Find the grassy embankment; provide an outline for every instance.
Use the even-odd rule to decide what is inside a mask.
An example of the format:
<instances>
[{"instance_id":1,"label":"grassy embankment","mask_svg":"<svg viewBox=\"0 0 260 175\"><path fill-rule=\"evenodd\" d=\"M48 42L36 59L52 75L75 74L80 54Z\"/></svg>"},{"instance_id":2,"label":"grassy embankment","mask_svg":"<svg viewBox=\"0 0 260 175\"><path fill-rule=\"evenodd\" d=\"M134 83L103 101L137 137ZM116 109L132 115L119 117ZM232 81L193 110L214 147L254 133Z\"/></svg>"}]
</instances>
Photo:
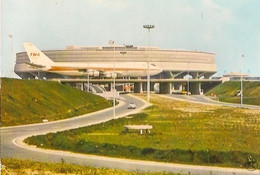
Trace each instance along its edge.
<instances>
[{"instance_id":1,"label":"grassy embankment","mask_svg":"<svg viewBox=\"0 0 260 175\"><path fill-rule=\"evenodd\" d=\"M109 121L105 123L67 131L38 136L34 136L26 139L26 143L36 145L44 148L66 150L83 153L128 158L192 164L211 165L237 167L241 167L249 155L253 156L260 161L260 110L255 110L203 105L177 101L161 97L156 95L151 95L151 101L154 105L145 110L140 114L136 114L126 118ZM124 125L128 124L149 124L154 126L150 134L141 135L137 132L124 133ZM145 98L145 96L140 97Z\"/></svg>"},{"instance_id":2,"label":"grassy embankment","mask_svg":"<svg viewBox=\"0 0 260 175\"><path fill-rule=\"evenodd\" d=\"M240 103L240 96L237 96L237 95L241 88L241 85L239 81L229 81L219 85L211 90L205 95L210 96L215 96L216 94L216 99L217 99L224 102L239 103ZM260 82L251 82L245 81L247 82L243 82L243 103L246 104L256 105L260 105Z\"/></svg>"},{"instance_id":3,"label":"grassy embankment","mask_svg":"<svg viewBox=\"0 0 260 175\"><path fill-rule=\"evenodd\" d=\"M63 85L57 82L53 82L40 80L26 80L12 79L2 78L1 100L2 114L1 123L2 121L2 126L10 126L35 123L40 123L44 119L51 121L68 118L88 113L106 108L112 106L109 102L103 98L89 93L84 92L66 85Z\"/></svg>"},{"instance_id":4,"label":"grassy embankment","mask_svg":"<svg viewBox=\"0 0 260 175\"><path fill-rule=\"evenodd\" d=\"M60 163L45 163L28 160L10 159L2 159L2 163L7 168L1 170L2 175L9 175L10 173L13 175L30 175L34 174L41 175L67 175L65 174L74 175L80 174L83 175L176 175L178 174L170 173L147 173L129 172L120 170L101 168L96 168L84 166L80 165L68 164L64 162Z\"/></svg>"}]
</instances>

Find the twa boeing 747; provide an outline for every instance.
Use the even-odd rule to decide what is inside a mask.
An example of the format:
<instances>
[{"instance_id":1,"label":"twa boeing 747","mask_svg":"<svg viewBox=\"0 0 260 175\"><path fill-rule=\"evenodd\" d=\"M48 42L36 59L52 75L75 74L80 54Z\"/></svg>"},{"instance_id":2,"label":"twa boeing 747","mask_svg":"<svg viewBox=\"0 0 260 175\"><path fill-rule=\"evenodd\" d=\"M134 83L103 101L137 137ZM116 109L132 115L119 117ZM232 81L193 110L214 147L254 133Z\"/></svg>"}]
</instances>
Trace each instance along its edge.
<instances>
[{"instance_id":1,"label":"twa boeing 747","mask_svg":"<svg viewBox=\"0 0 260 175\"><path fill-rule=\"evenodd\" d=\"M115 72L117 77L142 77L147 76L148 68L147 62L135 62L134 64L131 62L115 62L115 67L114 66L113 62L54 62L42 52L31 43L24 43L25 49L30 60L30 62L25 64L38 71L42 71L46 72L55 73L62 75L65 77L84 76L88 74L91 76L96 76L111 77L114 69L115 68ZM158 74L163 70L152 63L149 66L151 76Z\"/></svg>"}]
</instances>

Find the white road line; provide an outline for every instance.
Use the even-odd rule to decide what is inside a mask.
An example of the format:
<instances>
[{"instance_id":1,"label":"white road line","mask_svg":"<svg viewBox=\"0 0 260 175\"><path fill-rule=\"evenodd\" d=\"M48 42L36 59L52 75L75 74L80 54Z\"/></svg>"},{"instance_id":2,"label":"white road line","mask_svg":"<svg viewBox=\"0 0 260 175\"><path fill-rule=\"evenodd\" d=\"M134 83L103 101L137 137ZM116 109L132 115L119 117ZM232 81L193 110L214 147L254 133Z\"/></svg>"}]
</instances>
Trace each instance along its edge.
<instances>
[{"instance_id":1,"label":"white road line","mask_svg":"<svg viewBox=\"0 0 260 175\"><path fill-rule=\"evenodd\" d=\"M260 170L252 171L252 172L245 169L227 168L209 166L191 165L179 164L159 162L138 160L108 157L76 153L65 151L44 149L38 148L35 146L30 146L23 142L24 139L30 136L37 134L45 134L51 132L59 131L59 129L54 129L50 130L46 130L42 132L37 132L27 135L15 138L12 141L13 144L20 148L32 151L39 152L52 155L56 155L75 158L80 158L84 160L84 161L88 161L89 166L98 166L103 167L120 169L134 171L149 171L153 172L164 171L168 172L200 174L204 174L221 175L260 175ZM125 116L139 112L146 107L146 102L145 100L137 98L145 103L141 107L135 110L132 110L124 114L119 115L115 118L120 118ZM64 120L68 121L72 120L76 118L80 118L103 112L112 109L110 108L82 116L66 119ZM103 120L97 122L89 123L88 125L100 123L113 119L114 118ZM27 127L38 125L44 125L50 123L43 123L39 124L25 125L19 127L29 126ZM15 128L20 126L2 128L1 129ZM124 105L125 103L124 101L123 104L119 104L118 107ZM50 122L51 123L56 123L60 121Z\"/></svg>"}]
</instances>

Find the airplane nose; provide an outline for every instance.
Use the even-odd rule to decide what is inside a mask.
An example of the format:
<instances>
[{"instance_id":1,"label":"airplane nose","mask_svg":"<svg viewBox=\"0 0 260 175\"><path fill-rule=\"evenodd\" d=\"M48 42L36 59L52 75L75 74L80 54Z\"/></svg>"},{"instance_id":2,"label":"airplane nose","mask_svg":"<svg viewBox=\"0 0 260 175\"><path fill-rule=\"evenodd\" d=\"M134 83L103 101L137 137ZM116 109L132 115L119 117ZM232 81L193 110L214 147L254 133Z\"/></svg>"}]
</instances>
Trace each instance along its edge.
<instances>
[{"instance_id":1,"label":"airplane nose","mask_svg":"<svg viewBox=\"0 0 260 175\"><path fill-rule=\"evenodd\" d=\"M163 70L162 69L158 69L157 71L156 69L156 74L158 74L162 72Z\"/></svg>"},{"instance_id":2,"label":"airplane nose","mask_svg":"<svg viewBox=\"0 0 260 175\"><path fill-rule=\"evenodd\" d=\"M150 70L150 74L152 75L156 75L162 72L163 70L160 68L156 67L156 69L154 69Z\"/></svg>"}]
</instances>

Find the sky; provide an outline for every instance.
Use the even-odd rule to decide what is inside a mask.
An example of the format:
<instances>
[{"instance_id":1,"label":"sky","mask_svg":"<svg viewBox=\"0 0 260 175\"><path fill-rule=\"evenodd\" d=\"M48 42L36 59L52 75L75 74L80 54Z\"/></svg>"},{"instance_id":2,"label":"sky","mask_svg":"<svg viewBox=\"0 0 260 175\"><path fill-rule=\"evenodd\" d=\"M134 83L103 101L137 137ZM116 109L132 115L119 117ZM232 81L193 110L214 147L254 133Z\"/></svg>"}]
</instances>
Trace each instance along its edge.
<instances>
[{"instance_id":1,"label":"sky","mask_svg":"<svg viewBox=\"0 0 260 175\"><path fill-rule=\"evenodd\" d=\"M18 77L13 72L15 61L15 53L24 52L23 42L31 42L41 50L65 49L67 45L98 46L108 45L109 40L114 40L117 45L128 44L139 46L147 46L148 34L147 30L142 27L146 24L152 24L156 26L151 31L151 45L159 47L161 49L173 49L210 52L216 54L216 60L218 71L214 76L219 76L231 72L240 72L242 63L242 71L253 76L260 76L260 0L146 0L1 0L1 76L8 77ZM13 37L12 42L10 36L10 33ZM13 45L13 53L11 48Z\"/></svg>"}]
</instances>

